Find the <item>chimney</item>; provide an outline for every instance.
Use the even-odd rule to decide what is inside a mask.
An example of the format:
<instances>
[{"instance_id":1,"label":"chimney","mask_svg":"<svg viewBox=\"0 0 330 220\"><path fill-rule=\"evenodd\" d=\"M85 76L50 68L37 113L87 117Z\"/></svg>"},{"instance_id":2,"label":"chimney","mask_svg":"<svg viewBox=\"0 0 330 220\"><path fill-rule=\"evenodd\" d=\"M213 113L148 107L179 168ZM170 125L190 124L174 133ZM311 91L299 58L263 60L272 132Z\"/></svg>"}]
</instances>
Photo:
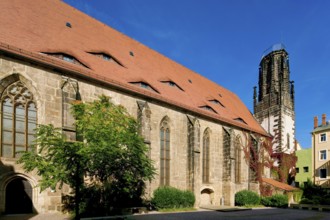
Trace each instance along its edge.
<instances>
[{"instance_id":1,"label":"chimney","mask_svg":"<svg viewBox=\"0 0 330 220\"><path fill-rule=\"evenodd\" d=\"M318 127L318 117L316 115L314 118L314 129Z\"/></svg>"},{"instance_id":2,"label":"chimney","mask_svg":"<svg viewBox=\"0 0 330 220\"><path fill-rule=\"evenodd\" d=\"M322 114L322 126L326 125L326 114Z\"/></svg>"}]
</instances>

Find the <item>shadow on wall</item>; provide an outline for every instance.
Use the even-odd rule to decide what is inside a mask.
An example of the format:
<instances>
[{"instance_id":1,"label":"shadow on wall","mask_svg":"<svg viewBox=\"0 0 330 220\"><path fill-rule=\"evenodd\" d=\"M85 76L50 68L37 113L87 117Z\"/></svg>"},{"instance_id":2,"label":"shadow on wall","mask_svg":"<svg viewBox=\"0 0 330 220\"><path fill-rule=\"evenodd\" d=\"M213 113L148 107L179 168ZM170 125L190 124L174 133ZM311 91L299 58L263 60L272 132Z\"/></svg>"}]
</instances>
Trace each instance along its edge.
<instances>
[{"instance_id":1,"label":"shadow on wall","mask_svg":"<svg viewBox=\"0 0 330 220\"><path fill-rule=\"evenodd\" d=\"M36 213L36 210L33 205L33 189L29 181L25 178L15 173L15 168L11 165L5 165L0 159L0 214L19 214Z\"/></svg>"}]
</instances>

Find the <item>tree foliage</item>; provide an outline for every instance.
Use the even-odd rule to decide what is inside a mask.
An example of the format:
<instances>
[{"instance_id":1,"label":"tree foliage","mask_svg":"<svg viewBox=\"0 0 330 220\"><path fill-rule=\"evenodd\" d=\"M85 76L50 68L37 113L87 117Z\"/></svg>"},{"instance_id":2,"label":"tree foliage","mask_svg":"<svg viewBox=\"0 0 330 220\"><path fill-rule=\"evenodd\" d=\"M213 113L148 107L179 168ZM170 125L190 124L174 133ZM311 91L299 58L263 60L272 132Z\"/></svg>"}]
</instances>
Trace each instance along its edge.
<instances>
[{"instance_id":1,"label":"tree foliage","mask_svg":"<svg viewBox=\"0 0 330 220\"><path fill-rule=\"evenodd\" d=\"M88 204L92 204L101 208L103 213L98 214L106 214L115 207L124 205L133 204L138 201L143 193L145 185L144 182L152 179L155 171L151 161L147 155L147 149L142 138L138 133L138 123L133 117L129 115L125 108L112 103L108 97L104 96L100 96L99 100L89 103L75 102L72 106L72 113L76 120L76 129L81 141L72 142L67 141L60 128L56 128L52 125L39 125L37 129L35 147L39 150L35 151L27 152L20 158L19 163L23 163L23 167L27 171L37 170L37 172L42 178L40 182L41 189L61 187L64 183L69 185L76 193L81 192L81 197L76 198L76 203L82 201L83 206L87 209Z\"/></svg>"}]
</instances>

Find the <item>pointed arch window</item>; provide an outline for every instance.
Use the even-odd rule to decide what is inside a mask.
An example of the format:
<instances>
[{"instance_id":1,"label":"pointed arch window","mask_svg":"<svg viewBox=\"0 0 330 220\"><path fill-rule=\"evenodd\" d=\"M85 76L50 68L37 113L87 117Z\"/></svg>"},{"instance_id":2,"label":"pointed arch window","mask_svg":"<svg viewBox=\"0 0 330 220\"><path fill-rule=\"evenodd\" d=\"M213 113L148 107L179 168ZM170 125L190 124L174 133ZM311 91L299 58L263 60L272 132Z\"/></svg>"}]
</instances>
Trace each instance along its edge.
<instances>
[{"instance_id":1,"label":"pointed arch window","mask_svg":"<svg viewBox=\"0 0 330 220\"><path fill-rule=\"evenodd\" d=\"M63 132L66 136L68 140L76 141L77 137L75 123L75 119L71 112L72 103L77 100L81 100L81 99L78 88L78 82L68 78L63 78L62 87L61 86L62 94L62 126Z\"/></svg>"},{"instance_id":2,"label":"pointed arch window","mask_svg":"<svg viewBox=\"0 0 330 220\"><path fill-rule=\"evenodd\" d=\"M162 121L161 123L160 130L160 176L160 184L161 186L170 185L170 133L169 120L166 116Z\"/></svg>"},{"instance_id":3,"label":"pointed arch window","mask_svg":"<svg viewBox=\"0 0 330 220\"><path fill-rule=\"evenodd\" d=\"M250 137L251 139L250 154L250 158L249 175L249 181L254 182L258 181L257 180L257 169L254 165L253 167L253 163L259 159L258 156L259 152L258 151L258 143L255 137L251 135Z\"/></svg>"},{"instance_id":4,"label":"pointed arch window","mask_svg":"<svg viewBox=\"0 0 330 220\"><path fill-rule=\"evenodd\" d=\"M210 134L209 129L206 129L203 136L203 151L202 162L203 160L202 169L202 177L203 183L209 183L210 161Z\"/></svg>"},{"instance_id":5,"label":"pointed arch window","mask_svg":"<svg viewBox=\"0 0 330 220\"><path fill-rule=\"evenodd\" d=\"M230 181L231 179L231 140L231 130L227 128L224 128L223 131L223 180L226 181Z\"/></svg>"},{"instance_id":6,"label":"pointed arch window","mask_svg":"<svg viewBox=\"0 0 330 220\"><path fill-rule=\"evenodd\" d=\"M24 84L19 81L10 85L5 89L1 98L1 150L0 152L2 157L8 157L12 158L19 157L19 152L23 151L27 151L31 149L30 146L34 140L35 129L37 122L37 111L36 106L34 102L32 93L24 86Z\"/></svg>"}]
</instances>

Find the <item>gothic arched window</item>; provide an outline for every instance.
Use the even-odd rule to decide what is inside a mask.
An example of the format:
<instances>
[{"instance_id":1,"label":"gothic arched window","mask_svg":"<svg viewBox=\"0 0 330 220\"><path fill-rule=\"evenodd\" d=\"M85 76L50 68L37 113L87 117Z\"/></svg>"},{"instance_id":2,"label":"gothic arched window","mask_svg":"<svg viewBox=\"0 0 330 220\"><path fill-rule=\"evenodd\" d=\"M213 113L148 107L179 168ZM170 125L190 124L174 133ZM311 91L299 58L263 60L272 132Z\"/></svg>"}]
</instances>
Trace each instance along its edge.
<instances>
[{"instance_id":1,"label":"gothic arched window","mask_svg":"<svg viewBox=\"0 0 330 220\"><path fill-rule=\"evenodd\" d=\"M166 185L170 185L170 132L169 121L168 117L165 117L162 121L160 125L160 184L161 186Z\"/></svg>"},{"instance_id":2,"label":"gothic arched window","mask_svg":"<svg viewBox=\"0 0 330 220\"><path fill-rule=\"evenodd\" d=\"M251 138L250 155L249 179L249 181L254 182L256 182L257 174L257 168L251 165L257 161L258 161L258 153L259 155L258 148L258 143L256 139L252 136L249 138Z\"/></svg>"},{"instance_id":3,"label":"gothic arched window","mask_svg":"<svg viewBox=\"0 0 330 220\"><path fill-rule=\"evenodd\" d=\"M75 123L75 119L71 112L72 103L77 100L80 100L80 97L78 89L78 84L77 82L67 78L66 77L63 81L61 89L62 91L62 126L63 132L69 140L75 141L77 138Z\"/></svg>"},{"instance_id":4,"label":"gothic arched window","mask_svg":"<svg viewBox=\"0 0 330 220\"><path fill-rule=\"evenodd\" d=\"M19 80L6 88L3 93L1 99L1 153L0 151L2 157L18 157L17 153L21 151L26 151L30 150L29 146L31 145L34 139L35 130L37 121L37 111L36 106L33 100L33 95Z\"/></svg>"},{"instance_id":5,"label":"gothic arched window","mask_svg":"<svg viewBox=\"0 0 330 220\"><path fill-rule=\"evenodd\" d=\"M202 169L202 177L203 183L207 183L209 182L210 162L210 133L209 129L206 129L203 136L203 151L202 162L203 160Z\"/></svg>"},{"instance_id":6,"label":"gothic arched window","mask_svg":"<svg viewBox=\"0 0 330 220\"><path fill-rule=\"evenodd\" d=\"M226 128L224 128L223 131L223 180L226 181L230 181L231 179L231 141L231 137L230 130Z\"/></svg>"}]
</instances>

